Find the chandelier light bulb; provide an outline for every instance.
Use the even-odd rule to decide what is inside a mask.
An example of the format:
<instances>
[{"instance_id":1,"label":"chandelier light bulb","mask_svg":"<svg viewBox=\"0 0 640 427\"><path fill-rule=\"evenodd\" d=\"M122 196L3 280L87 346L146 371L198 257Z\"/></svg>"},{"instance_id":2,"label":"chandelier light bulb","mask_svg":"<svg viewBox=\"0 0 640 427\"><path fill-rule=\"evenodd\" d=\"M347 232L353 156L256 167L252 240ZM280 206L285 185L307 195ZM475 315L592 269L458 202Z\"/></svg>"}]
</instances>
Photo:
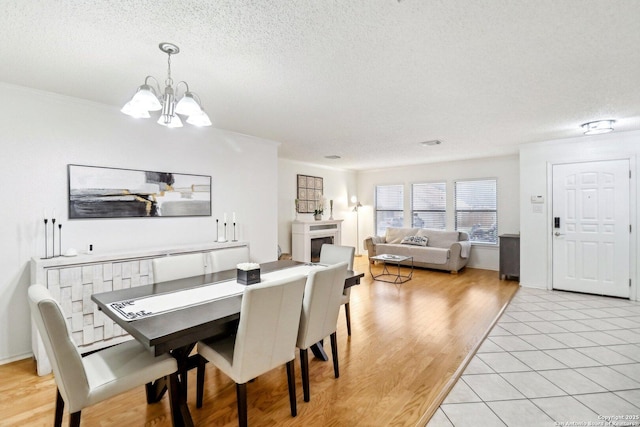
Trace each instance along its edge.
<instances>
[{"instance_id":1,"label":"chandelier light bulb","mask_svg":"<svg viewBox=\"0 0 640 427\"><path fill-rule=\"evenodd\" d=\"M178 128L183 127L183 125L181 119L176 115L171 116L169 115L161 115L157 122L159 124L163 126L165 126L169 128Z\"/></svg>"},{"instance_id":2,"label":"chandelier light bulb","mask_svg":"<svg viewBox=\"0 0 640 427\"><path fill-rule=\"evenodd\" d=\"M209 126L213 125L209 117L204 111L205 110L200 110L200 112L189 116L187 120L186 121L190 124L196 126L202 127L203 126Z\"/></svg>"},{"instance_id":3,"label":"chandelier light bulb","mask_svg":"<svg viewBox=\"0 0 640 427\"><path fill-rule=\"evenodd\" d=\"M120 111L125 114L135 118L149 118L150 116L148 110L146 110L134 107L130 101L126 103Z\"/></svg>"},{"instance_id":4,"label":"chandelier light bulb","mask_svg":"<svg viewBox=\"0 0 640 427\"><path fill-rule=\"evenodd\" d=\"M152 87L146 84L140 86L130 102L133 107L150 111L157 111L163 108L155 94Z\"/></svg>"},{"instance_id":5,"label":"chandelier light bulb","mask_svg":"<svg viewBox=\"0 0 640 427\"><path fill-rule=\"evenodd\" d=\"M202 113L202 110L199 104L194 98L192 92L186 92L179 102L176 105L175 112L179 114L190 116Z\"/></svg>"}]
</instances>

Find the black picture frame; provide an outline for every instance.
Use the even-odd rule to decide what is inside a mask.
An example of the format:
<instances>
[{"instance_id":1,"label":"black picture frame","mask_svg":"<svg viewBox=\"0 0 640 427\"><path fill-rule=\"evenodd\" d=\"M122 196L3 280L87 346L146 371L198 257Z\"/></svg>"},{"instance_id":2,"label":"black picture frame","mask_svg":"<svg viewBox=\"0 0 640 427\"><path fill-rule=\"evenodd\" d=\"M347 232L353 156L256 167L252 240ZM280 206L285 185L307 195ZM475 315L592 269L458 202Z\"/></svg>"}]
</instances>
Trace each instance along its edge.
<instances>
[{"instance_id":1,"label":"black picture frame","mask_svg":"<svg viewBox=\"0 0 640 427\"><path fill-rule=\"evenodd\" d=\"M318 201L321 200L323 193L323 178L307 175L297 174L297 188L296 199L298 200L297 205L298 213L314 213Z\"/></svg>"}]
</instances>

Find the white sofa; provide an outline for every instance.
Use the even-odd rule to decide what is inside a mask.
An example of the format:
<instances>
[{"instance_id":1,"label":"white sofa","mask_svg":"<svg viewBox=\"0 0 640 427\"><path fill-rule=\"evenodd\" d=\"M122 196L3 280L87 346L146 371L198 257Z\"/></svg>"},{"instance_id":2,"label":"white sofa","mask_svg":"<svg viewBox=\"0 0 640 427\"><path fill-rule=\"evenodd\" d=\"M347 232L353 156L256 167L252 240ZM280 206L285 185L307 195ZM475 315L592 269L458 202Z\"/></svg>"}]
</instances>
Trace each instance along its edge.
<instances>
[{"instance_id":1,"label":"white sofa","mask_svg":"<svg viewBox=\"0 0 640 427\"><path fill-rule=\"evenodd\" d=\"M388 227L385 236L372 236L364 239L364 245L368 252L369 258L378 255L386 254L408 256L412 256L414 266L449 271L454 274L466 266L470 255L471 247L468 234L464 232L416 228L404 228ZM410 264L410 260L402 264ZM375 262L370 259L371 263Z\"/></svg>"}]
</instances>

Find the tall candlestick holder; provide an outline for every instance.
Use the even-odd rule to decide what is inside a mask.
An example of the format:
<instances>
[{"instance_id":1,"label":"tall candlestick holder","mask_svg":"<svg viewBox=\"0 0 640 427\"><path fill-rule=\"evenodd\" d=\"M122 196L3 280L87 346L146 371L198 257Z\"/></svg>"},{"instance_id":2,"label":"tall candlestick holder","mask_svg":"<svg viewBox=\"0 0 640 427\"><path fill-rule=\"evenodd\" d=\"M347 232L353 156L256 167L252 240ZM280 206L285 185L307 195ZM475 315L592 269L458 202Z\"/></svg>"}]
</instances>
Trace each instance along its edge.
<instances>
[{"instance_id":1,"label":"tall candlestick holder","mask_svg":"<svg viewBox=\"0 0 640 427\"><path fill-rule=\"evenodd\" d=\"M218 238L217 241L220 242L226 242L227 240L227 224L225 221L223 224L223 235Z\"/></svg>"},{"instance_id":2,"label":"tall candlestick holder","mask_svg":"<svg viewBox=\"0 0 640 427\"><path fill-rule=\"evenodd\" d=\"M44 220L44 233L45 251L44 258L41 259L47 259L48 257L48 251L47 232L47 228L48 220L46 217Z\"/></svg>"},{"instance_id":3,"label":"tall candlestick holder","mask_svg":"<svg viewBox=\"0 0 640 427\"><path fill-rule=\"evenodd\" d=\"M61 223L58 225L59 235L59 256L62 256L61 245L62 240L61 235L62 224Z\"/></svg>"},{"instance_id":4,"label":"tall candlestick holder","mask_svg":"<svg viewBox=\"0 0 640 427\"><path fill-rule=\"evenodd\" d=\"M55 257L55 225L56 219L54 218L52 218L52 258Z\"/></svg>"},{"instance_id":5,"label":"tall candlestick holder","mask_svg":"<svg viewBox=\"0 0 640 427\"><path fill-rule=\"evenodd\" d=\"M236 222L233 222L233 240L231 241L235 242L237 241L236 236Z\"/></svg>"}]
</instances>

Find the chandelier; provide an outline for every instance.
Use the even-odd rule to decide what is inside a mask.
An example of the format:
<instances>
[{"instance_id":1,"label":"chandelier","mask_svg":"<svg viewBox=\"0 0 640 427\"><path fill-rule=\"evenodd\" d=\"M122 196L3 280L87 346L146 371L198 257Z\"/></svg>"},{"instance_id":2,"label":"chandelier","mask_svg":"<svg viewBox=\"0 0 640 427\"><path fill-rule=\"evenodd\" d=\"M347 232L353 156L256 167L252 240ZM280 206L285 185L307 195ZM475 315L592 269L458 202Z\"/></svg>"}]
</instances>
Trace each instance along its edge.
<instances>
[{"instance_id":1,"label":"chandelier","mask_svg":"<svg viewBox=\"0 0 640 427\"><path fill-rule=\"evenodd\" d=\"M121 112L135 118L151 118L149 111L162 111L157 123L171 128L182 127L182 121L179 115L187 116L186 122L196 126L212 126L208 115L203 110L198 96L189 90L187 82L181 81L174 85L171 75L171 56L180 52L179 48L175 44L163 42L159 44L160 50L168 55L168 69L164 92L161 91L159 81L151 75L146 77L143 85L139 86L131 100L124 105ZM180 86L185 86L181 97L177 97ZM155 82L155 86L149 85L150 81Z\"/></svg>"}]
</instances>

